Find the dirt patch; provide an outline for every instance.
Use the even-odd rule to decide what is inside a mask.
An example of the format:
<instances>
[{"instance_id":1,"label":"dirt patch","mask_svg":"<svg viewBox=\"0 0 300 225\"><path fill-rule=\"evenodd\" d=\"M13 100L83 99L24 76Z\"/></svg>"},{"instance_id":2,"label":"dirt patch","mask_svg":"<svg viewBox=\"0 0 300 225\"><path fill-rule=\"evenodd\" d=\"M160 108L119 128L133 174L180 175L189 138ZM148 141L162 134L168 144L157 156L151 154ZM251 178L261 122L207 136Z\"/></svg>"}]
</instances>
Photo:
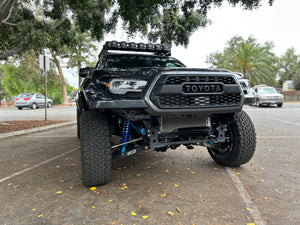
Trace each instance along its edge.
<instances>
[{"instance_id":1,"label":"dirt patch","mask_svg":"<svg viewBox=\"0 0 300 225\"><path fill-rule=\"evenodd\" d=\"M6 133L16 131L28 129L45 126L61 123L66 122L70 122L68 121L55 121L33 120L29 120L24 121L0 121L0 134L2 133Z\"/></svg>"}]
</instances>

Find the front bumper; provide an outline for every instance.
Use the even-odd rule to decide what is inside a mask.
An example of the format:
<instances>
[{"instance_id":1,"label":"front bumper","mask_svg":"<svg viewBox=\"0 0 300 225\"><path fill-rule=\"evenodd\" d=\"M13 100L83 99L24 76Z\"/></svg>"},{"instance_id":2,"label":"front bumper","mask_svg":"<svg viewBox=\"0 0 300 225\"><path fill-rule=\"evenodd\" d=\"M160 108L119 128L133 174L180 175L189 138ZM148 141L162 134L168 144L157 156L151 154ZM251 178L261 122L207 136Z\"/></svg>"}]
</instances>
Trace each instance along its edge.
<instances>
[{"instance_id":1,"label":"front bumper","mask_svg":"<svg viewBox=\"0 0 300 225\"><path fill-rule=\"evenodd\" d=\"M86 107L88 110L101 109L103 110L108 109L118 110L119 109L143 109L151 115L189 115L193 114L204 115L229 113L241 111L244 103L253 102L252 98L246 99L238 82L232 73L225 71L220 72L216 71L211 72L198 70L192 71L164 71L155 76L151 82L139 96L131 99L125 95L118 95L112 96L111 94L107 95L107 91L105 87L99 86L97 82L86 85L86 89L81 89L82 96L86 101Z\"/></svg>"},{"instance_id":2,"label":"front bumper","mask_svg":"<svg viewBox=\"0 0 300 225\"><path fill-rule=\"evenodd\" d=\"M272 100L267 99L263 100L260 100L260 104L283 104L283 100Z\"/></svg>"},{"instance_id":3,"label":"front bumper","mask_svg":"<svg viewBox=\"0 0 300 225\"><path fill-rule=\"evenodd\" d=\"M110 109L140 109L147 108L147 105L144 100L140 99L132 100L123 99L125 100L111 100L95 101L91 102L90 107L91 108Z\"/></svg>"}]
</instances>

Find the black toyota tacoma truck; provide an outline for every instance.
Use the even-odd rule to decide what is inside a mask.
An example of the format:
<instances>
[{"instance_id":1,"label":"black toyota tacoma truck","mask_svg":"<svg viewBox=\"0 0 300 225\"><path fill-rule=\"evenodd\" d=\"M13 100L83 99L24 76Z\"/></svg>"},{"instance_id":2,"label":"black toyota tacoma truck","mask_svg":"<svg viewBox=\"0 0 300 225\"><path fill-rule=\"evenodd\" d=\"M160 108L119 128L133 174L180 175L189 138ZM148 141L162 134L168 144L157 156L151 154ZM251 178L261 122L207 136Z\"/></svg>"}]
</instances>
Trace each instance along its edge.
<instances>
[{"instance_id":1,"label":"black toyota tacoma truck","mask_svg":"<svg viewBox=\"0 0 300 225\"><path fill-rule=\"evenodd\" d=\"M161 44L154 44L132 43L111 41L105 43L94 68L81 68L79 74L81 78L80 87L77 98L77 134L80 139L81 151L81 178L84 186L97 186L105 184L110 181L112 166L112 160L123 158L144 150L153 150L164 153L167 149L175 149L182 145L191 150L196 146L205 146L213 160L224 166L238 166L248 162L254 154L256 143L255 128L249 116L241 109L246 100L244 90L240 84L238 75L227 70L207 69L194 69L186 68L183 63L171 57L171 50L169 45Z\"/></svg>"}]
</instances>

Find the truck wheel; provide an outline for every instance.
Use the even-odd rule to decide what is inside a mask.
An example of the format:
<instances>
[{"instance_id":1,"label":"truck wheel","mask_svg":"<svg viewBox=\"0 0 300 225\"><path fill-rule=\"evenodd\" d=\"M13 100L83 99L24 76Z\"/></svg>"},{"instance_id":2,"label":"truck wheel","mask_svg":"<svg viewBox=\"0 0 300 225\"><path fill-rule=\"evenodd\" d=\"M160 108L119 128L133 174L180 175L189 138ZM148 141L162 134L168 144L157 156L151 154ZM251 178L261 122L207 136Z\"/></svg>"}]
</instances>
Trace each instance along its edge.
<instances>
[{"instance_id":1,"label":"truck wheel","mask_svg":"<svg viewBox=\"0 0 300 225\"><path fill-rule=\"evenodd\" d=\"M80 120L80 132L81 136L80 140L81 150L81 179L84 185L89 187L92 186L97 186L105 184L110 181L112 166L112 158L110 136L110 132L107 120L102 112L92 111L85 111L81 113Z\"/></svg>"},{"instance_id":2,"label":"truck wheel","mask_svg":"<svg viewBox=\"0 0 300 225\"><path fill-rule=\"evenodd\" d=\"M278 107L282 107L283 103L278 103L277 105Z\"/></svg>"},{"instance_id":3,"label":"truck wheel","mask_svg":"<svg viewBox=\"0 0 300 225\"><path fill-rule=\"evenodd\" d=\"M238 166L247 163L252 157L255 151L256 145L256 136L255 129L253 123L250 118L245 111L235 113L233 123L228 126L225 133L226 137L226 142L220 146L216 147L212 146L213 147L208 148L208 152L215 162L225 166Z\"/></svg>"},{"instance_id":4,"label":"truck wheel","mask_svg":"<svg viewBox=\"0 0 300 225\"><path fill-rule=\"evenodd\" d=\"M77 107L76 113L77 119L77 136L80 140L80 119L81 113L80 115L80 111Z\"/></svg>"}]
</instances>

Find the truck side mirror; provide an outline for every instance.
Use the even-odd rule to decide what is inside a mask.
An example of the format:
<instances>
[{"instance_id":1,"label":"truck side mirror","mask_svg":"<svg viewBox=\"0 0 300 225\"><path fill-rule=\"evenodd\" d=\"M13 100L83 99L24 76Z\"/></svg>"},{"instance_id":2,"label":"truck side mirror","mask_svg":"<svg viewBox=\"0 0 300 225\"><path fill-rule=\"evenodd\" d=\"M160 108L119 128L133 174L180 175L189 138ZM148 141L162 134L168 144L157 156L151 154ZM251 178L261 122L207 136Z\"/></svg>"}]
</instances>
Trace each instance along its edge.
<instances>
[{"instance_id":1,"label":"truck side mirror","mask_svg":"<svg viewBox=\"0 0 300 225\"><path fill-rule=\"evenodd\" d=\"M84 68L80 68L79 72L79 76L82 78L86 77L89 72L90 71L95 68L91 67L86 67Z\"/></svg>"}]
</instances>

